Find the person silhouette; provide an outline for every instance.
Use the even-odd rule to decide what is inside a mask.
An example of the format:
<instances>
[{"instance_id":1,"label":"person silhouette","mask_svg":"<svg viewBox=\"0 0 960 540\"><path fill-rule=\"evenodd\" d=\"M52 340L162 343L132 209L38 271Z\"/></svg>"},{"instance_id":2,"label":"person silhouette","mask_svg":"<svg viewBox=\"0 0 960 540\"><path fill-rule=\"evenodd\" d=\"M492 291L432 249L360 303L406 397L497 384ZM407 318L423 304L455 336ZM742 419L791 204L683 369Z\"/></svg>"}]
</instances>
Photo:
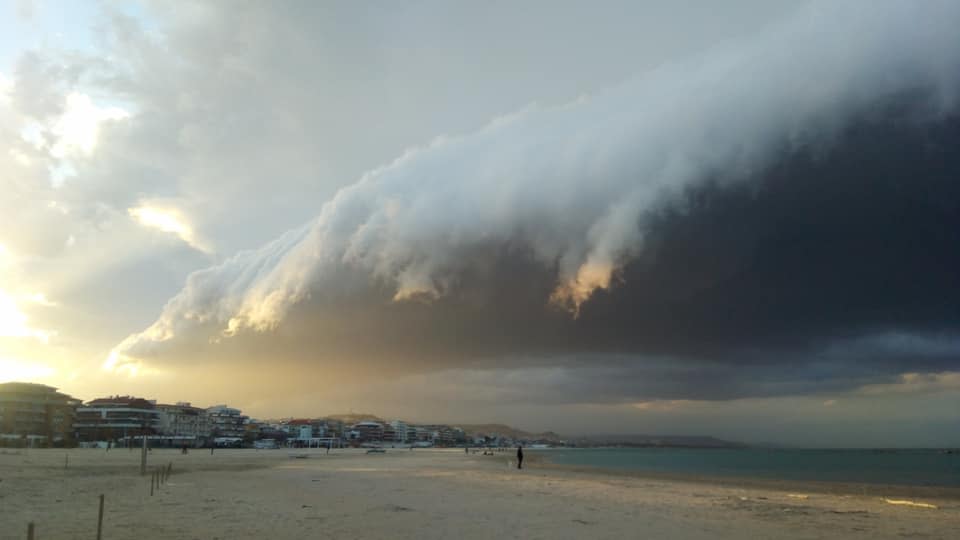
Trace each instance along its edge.
<instances>
[{"instance_id":1,"label":"person silhouette","mask_svg":"<svg viewBox=\"0 0 960 540\"><path fill-rule=\"evenodd\" d=\"M522 445L519 445L517 451L517 467L518 469L522 469L523 454Z\"/></svg>"}]
</instances>

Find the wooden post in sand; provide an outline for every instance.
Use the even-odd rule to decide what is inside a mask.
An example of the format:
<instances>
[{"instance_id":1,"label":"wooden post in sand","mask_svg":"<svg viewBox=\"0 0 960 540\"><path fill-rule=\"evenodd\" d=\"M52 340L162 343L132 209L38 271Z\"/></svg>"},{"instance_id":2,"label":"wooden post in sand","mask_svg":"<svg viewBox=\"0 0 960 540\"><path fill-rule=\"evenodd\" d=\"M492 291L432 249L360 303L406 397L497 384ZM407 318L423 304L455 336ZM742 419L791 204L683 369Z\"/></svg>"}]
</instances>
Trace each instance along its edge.
<instances>
[{"instance_id":1,"label":"wooden post in sand","mask_svg":"<svg viewBox=\"0 0 960 540\"><path fill-rule=\"evenodd\" d=\"M34 531L35 527L33 522L29 522L28 524L27 535L27 539L30 540L34 540Z\"/></svg>"},{"instance_id":2,"label":"wooden post in sand","mask_svg":"<svg viewBox=\"0 0 960 540\"><path fill-rule=\"evenodd\" d=\"M152 473L151 475L150 492L150 496L153 496L154 494L155 477L155 473Z\"/></svg>"},{"instance_id":3,"label":"wooden post in sand","mask_svg":"<svg viewBox=\"0 0 960 540\"><path fill-rule=\"evenodd\" d=\"M141 458L140 475L146 475L147 451L147 442L145 434L142 437L142 447Z\"/></svg>"},{"instance_id":4,"label":"wooden post in sand","mask_svg":"<svg viewBox=\"0 0 960 540\"><path fill-rule=\"evenodd\" d=\"M97 530L97 540L102 540L102 528L104 509L104 494L100 494L99 499L99 508Z\"/></svg>"},{"instance_id":5,"label":"wooden post in sand","mask_svg":"<svg viewBox=\"0 0 960 540\"><path fill-rule=\"evenodd\" d=\"M65 454L65 469L69 468L68 467L69 459L69 454Z\"/></svg>"},{"instance_id":6,"label":"wooden post in sand","mask_svg":"<svg viewBox=\"0 0 960 540\"><path fill-rule=\"evenodd\" d=\"M169 478L172 473L172 462L169 462L167 467L166 474L168 480Z\"/></svg>"}]
</instances>

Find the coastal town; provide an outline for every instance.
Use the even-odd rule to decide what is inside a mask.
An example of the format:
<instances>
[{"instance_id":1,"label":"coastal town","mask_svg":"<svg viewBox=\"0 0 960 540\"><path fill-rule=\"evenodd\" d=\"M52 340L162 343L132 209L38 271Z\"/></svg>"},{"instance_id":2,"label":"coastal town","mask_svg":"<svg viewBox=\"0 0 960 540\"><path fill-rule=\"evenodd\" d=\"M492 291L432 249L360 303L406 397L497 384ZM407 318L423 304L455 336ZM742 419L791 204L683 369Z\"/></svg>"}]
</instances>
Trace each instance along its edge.
<instances>
[{"instance_id":1,"label":"coastal town","mask_svg":"<svg viewBox=\"0 0 960 540\"><path fill-rule=\"evenodd\" d=\"M286 447L303 448L378 447L382 446L425 447L467 447L554 446L567 444L555 434L548 433L537 436L502 426L471 427L440 424L417 424L398 419L382 419L371 415L353 414L306 418L256 419L244 414L241 409L222 404L204 407L196 406L188 402L160 403L156 400L126 395L107 396L84 402L44 384L21 382L0 383L0 447L121 447L140 446L145 440L150 447L193 448L247 448L268 449Z\"/></svg>"}]
</instances>

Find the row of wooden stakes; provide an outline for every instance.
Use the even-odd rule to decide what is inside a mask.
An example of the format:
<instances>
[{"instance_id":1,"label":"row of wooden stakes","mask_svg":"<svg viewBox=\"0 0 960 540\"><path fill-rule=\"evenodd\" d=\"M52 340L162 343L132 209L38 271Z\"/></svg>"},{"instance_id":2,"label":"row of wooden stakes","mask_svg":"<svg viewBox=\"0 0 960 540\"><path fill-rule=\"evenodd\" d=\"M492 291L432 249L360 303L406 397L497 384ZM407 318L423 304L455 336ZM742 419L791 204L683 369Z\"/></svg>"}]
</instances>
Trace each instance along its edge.
<instances>
[{"instance_id":1,"label":"row of wooden stakes","mask_svg":"<svg viewBox=\"0 0 960 540\"><path fill-rule=\"evenodd\" d=\"M172 473L172 461L165 467L155 468L151 476L150 496L154 496L155 487L158 492L161 485L166 483Z\"/></svg>"},{"instance_id":2,"label":"row of wooden stakes","mask_svg":"<svg viewBox=\"0 0 960 540\"><path fill-rule=\"evenodd\" d=\"M160 486L167 482L172 473L172 461L165 467L159 467L154 469L151 475L150 488L150 495L153 496L155 491L159 492ZM104 512L104 494L99 494L99 507L96 540L102 540L102 528ZM27 530L27 540L35 540L36 528L34 522L29 522Z\"/></svg>"}]
</instances>

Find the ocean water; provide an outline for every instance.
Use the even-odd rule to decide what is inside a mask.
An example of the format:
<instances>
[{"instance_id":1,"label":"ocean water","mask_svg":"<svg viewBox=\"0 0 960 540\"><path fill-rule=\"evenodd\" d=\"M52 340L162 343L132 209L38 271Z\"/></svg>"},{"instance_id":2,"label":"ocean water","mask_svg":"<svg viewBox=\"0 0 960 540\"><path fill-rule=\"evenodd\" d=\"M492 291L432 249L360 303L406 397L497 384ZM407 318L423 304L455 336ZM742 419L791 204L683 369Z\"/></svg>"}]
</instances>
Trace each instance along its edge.
<instances>
[{"instance_id":1,"label":"ocean water","mask_svg":"<svg viewBox=\"0 0 960 540\"><path fill-rule=\"evenodd\" d=\"M960 487L960 453L947 454L940 450L859 450L763 449L612 448L608 449L557 449L541 451L541 455L558 464L678 474L790 480Z\"/></svg>"}]
</instances>

